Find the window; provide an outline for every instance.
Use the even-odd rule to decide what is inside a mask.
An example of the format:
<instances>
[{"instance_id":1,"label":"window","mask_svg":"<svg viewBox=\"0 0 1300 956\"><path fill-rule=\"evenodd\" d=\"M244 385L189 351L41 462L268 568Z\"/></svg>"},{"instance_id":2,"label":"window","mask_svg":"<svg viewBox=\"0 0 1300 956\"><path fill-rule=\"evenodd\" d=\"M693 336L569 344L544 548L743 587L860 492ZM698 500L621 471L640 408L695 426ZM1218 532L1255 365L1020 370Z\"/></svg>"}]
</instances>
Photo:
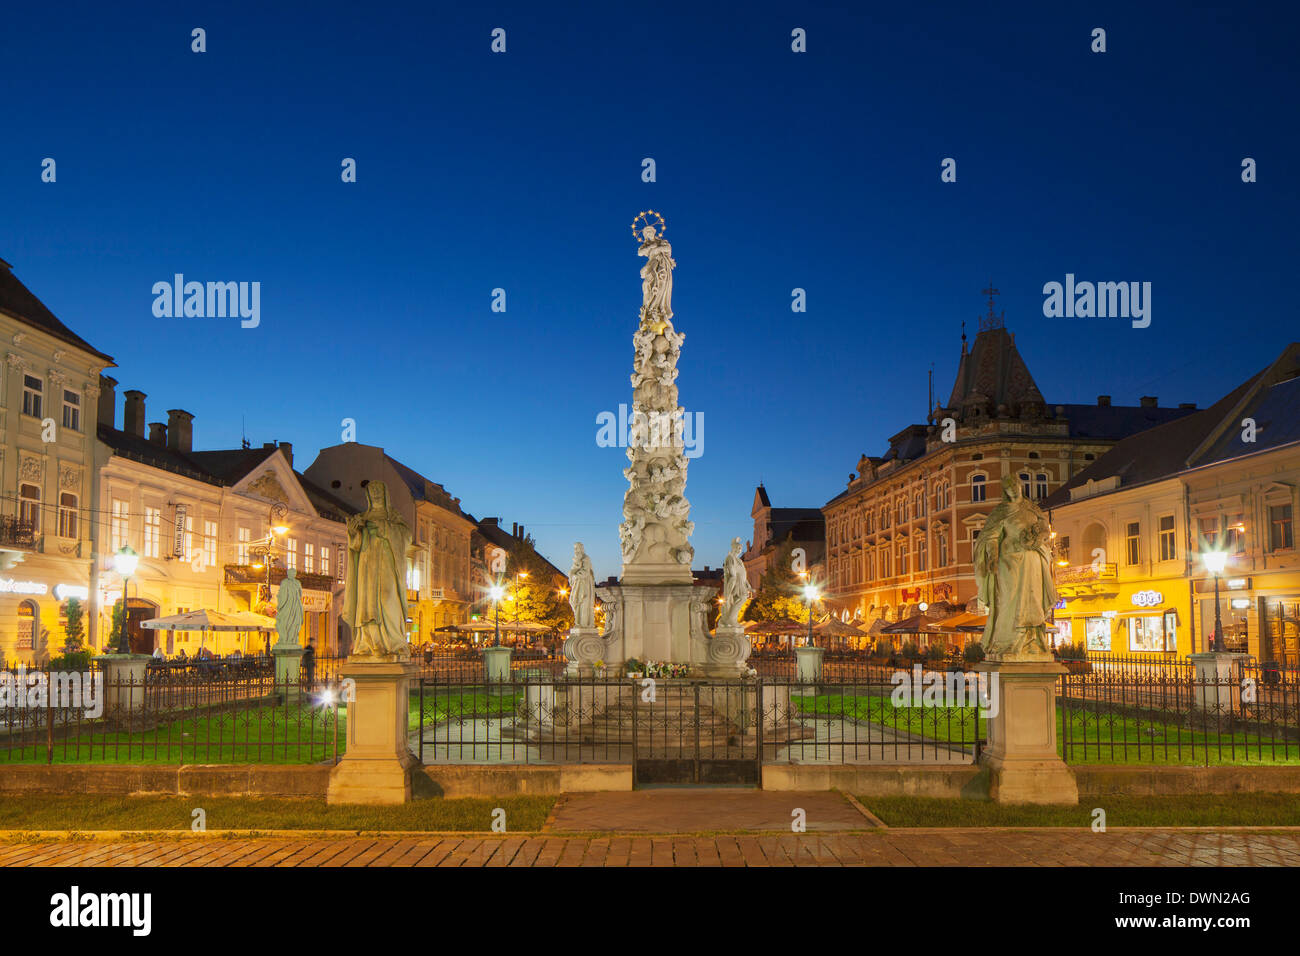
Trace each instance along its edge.
<instances>
[{"instance_id":1,"label":"window","mask_svg":"<svg viewBox=\"0 0 1300 956\"><path fill-rule=\"evenodd\" d=\"M928 550L927 543L923 540L919 540L916 555L916 569L919 574L927 571L928 559Z\"/></svg>"},{"instance_id":2,"label":"window","mask_svg":"<svg viewBox=\"0 0 1300 956\"><path fill-rule=\"evenodd\" d=\"M1021 489L1023 497L1030 500L1033 496L1033 491L1031 483L1031 478L1029 472L1023 472L1018 475L1021 485Z\"/></svg>"},{"instance_id":3,"label":"window","mask_svg":"<svg viewBox=\"0 0 1300 956\"><path fill-rule=\"evenodd\" d=\"M1126 526L1126 565L1133 566L1139 564L1140 554L1140 522L1129 522Z\"/></svg>"},{"instance_id":4,"label":"window","mask_svg":"<svg viewBox=\"0 0 1300 956\"><path fill-rule=\"evenodd\" d=\"M59 536L68 539L76 539L78 535L78 500L75 494L63 491L60 496L59 510L58 514Z\"/></svg>"},{"instance_id":5,"label":"window","mask_svg":"<svg viewBox=\"0 0 1300 956\"><path fill-rule=\"evenodd\" d=\"M1239 513L1229 517L1227 522L1225 547L1230 554L1244 554L1246 549L1244 515Z\"/></svg>"},{"instance_id":6,"label":"window","mask_svg":"<svg viewBox=\"0 0 1300 956\"><path fill-rule=\"evenodd\" d=\"M881 520L880 524L882 529L888 529L891 525L890 518L891 520L891 513L890 509L886 507L881 509Z\"/></svg>"},{"instance_id":7,"label":"window","mask_svg":"<svg viewBox=\"0 0 1300 956\"><path fill-rule=\"evenodd\" d=\"M1199 545L1202 552L1217 550L1220 544L1219 529L1219 518L1215 517L1201 517L1198 522L1198 529L1200 540Z\"/></svg>"},{"instance_id":8,"label":"window","mask_svg":"<svg viewBox=\"0 0 1300 956\"><path fill-rule=\"evenodd\" d=\"M215 567L217 563L217 551L218 523L214 521L205 521L203 536L203 563L205 568Z\"/></svg>"},{"instance_id":9,"label":"window","mask_svg":"<svg viewBox=\"0 0 1300 956\"><path fill-rule=\"evenodd\" d=\"M971 486L971 502L982 502L986 500L986 477L980 473L972 476L970 480Z\"/></svg>"},{"instance_id":10,"label":"window","mask_svg":"<svg viewBox=\"0 0 1300 956\"><path fill-rule=\"evenodd\" d=\"M904 542L899 544L899 551L898 572L901 576L909 573L909 550L907 544Z\"/></svg>"},{"instance_id":11,"label":"window","mask_svg":"<svg viewBox=\"0 0 1300 956\"><path fill-rule=\"evenodd\" d=\"M1173 515L1167 515L1159 518L1159 549L1160 561L1174 560L1177 556L1175 533L1175 519Z\"/></svg>"},{"instance_id":12,"label":"window","mask_svg":"<svg viewBox=\"0 0 1300 956\"><path fill-rule=\"evenodd\" d=\"M143 556L155 558L160 557L161 526L161 509L145 506L144 511L144 531Z\"/></svg>"},{"instance_id":13,"label":"window","mask_svg":"<svg viewBox=\"0 0 1300 956\"><path fill-rule=\"evenodd\" d=\"M240 526L237 530L237 557L236 564L248 566L251 562L251 528Z\"/></svg>"},{"instance_id":14,"label":"window","mask_svg":"<svg viewBox=\"0 0 1300 956\"><path fill-rule=\"evenodd\" d=\"M33 534L40 533L40 521L41 493L38 485L25 483L20 485L19 498L19 515L20 521L31 527Z\"/></svg>"},{"instance_id":15,"label":"window","mask_svg":"<svg viewBox=\"0 0 1300 956\"><path fill-rule=\"evenodd\" d=\"M1130 619L1129 650L1135 652L1162 652L1166 650L1163 623L1163 617L1159 615L1142 615Z\"/></svg>"},{"instance_id":16,"label":"window","mask_svg":"<svg viewBox=\"0 0 1300 956\"><path fill-rule=\"evenodd\" d=\"M1111 651L1111 634L1110 619L1102 617L1088 617L1086 621L1086 650L1093 651Z\"/></svg>"},{"instance_id":17,"label":"window","mask_svg":"<svg viewBox=\"0 0 1300 956\"><path fill-rule=\"evenodd\" d=\"M297 539L291 538L286 539L286 554L285 559L286 565L286 569L291 568L297 569L298 565L297 557L298 549L298 544Z\"/></svg>"},{"instance_id":18,"label":"window","mask_svg":"<svg viewBox=\"0 0 1300 956\"><path fill-rule=\"evenodd\" d=\"M128 504L125 500L114 498L111 503L110 534L110 549L115 553L128 544L129 523Z\"/></svg>"},{"instance_id":19,"label":"window","mask_svg":"<svg viewBox=\"0 0 1300 956\"><path fill-rule=\"evenodd\" d=\"M908 507L906 499L900 499L897 504L898 516L898 522L901 524L908 520Z\"/></svg>"},{"instance_id":20,"label":"window","mask_svg":"<svg viewBox=\"0 0 1300 956\"><path fill-rule=\"evenodd\" d=\"M1164 614L1165 651L1177 651L1177 611L1169 611Z\"/></svg>"},{"instance_id":21,"label":"window","mask_svg":"<svg viewBox=\"0 0 1300 956\"><path fill-rule=\"evenodd\" d=\"M188 563L193 561L194 550L193 549L193 530L194 526L193 517L187 513L185 520L182 543L182 557L184 561Z\"/></svg>"},{"instance_id":22,"label":"window","mask_svg":"<svg viewBox=\"0 0 1300 956\"><path fill-rule=\"evenodd\" d=\"M23 414L38 418L43 418L43 382L41 378L29 375L24 375Z\"/></svg>"},{"instance_id":23,"label":"window","mask_svg":"<svg viewBox=\"0 0 1300 956\"><path fill-rule=\"evenodd\" d=\"M25 600L18 606L17 650L33 650L35 637L39 624L39 608L33 601Z\"/></svg>"},{"instance_id":24,"label":"window","mask_svg":"<svg viewBox=\"0 0 1300 956\"><path fill-rule=\"evenodd\" d=\"M1293 549L1292 504L1287 504L1269 506L1269 539L1271 551L1288 550Z\"/></svg>"},{"instance_id":25,"label":"window","mask_svg":"<svg viewBox=\"0 0 1300 956\"><path fill-rule=\"evenodd\" d=\"M937 565L945 568L948 564L948 545L946 533L940 533L937 537Z\"/></svg>"},{"instance_id":26,"label":"window","mask_svg":"<svg viewBox=\"0 0 1300 956\"><path fill-rule=\"evenodd\" d=\"M303 569L305 573L314 573L315 567L315 547L314 543L308 542L303 545Z\"/></svg>"},{"instance_id":27,"label":"window","mask_svg":"<svg viewBox=\"0 0 1300 956\"><path fill-rule=\"evenodd\" d=\"M81 397L77 392L65 389L63 395L63 427L75 431L80 432Z\"/></svg>"},{"instance_id":28,"label":"window","mask_svg":"<svg viewBox=\"0 0 1300 956\"><path fill-rule=\"evenodd\" d=\"M1035 480L1035 497L1040 500L1046 498L1048 494L1048 478L1047 473L1036 473Z\"/></svg>"}]
</instances>

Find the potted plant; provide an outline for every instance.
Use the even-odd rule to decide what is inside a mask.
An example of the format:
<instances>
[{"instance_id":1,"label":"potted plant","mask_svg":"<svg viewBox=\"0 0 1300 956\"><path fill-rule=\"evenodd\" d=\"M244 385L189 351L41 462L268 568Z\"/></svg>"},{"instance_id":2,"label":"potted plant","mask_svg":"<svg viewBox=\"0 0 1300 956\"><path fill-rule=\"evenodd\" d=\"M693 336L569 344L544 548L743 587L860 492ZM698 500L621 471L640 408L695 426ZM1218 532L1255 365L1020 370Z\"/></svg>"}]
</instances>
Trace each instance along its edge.
<instances>
[{"instance_id":1,"label":"potted plant","mask_svg":"<svg viewBox=\"0 0 1300 956\"><path fill-rule=\"evenodd\" d=\"M644 670L644 664L635 657L631 657L625 661L624 666L628 678L636 679L642 677Z\"/></svg>"}]
</instances>

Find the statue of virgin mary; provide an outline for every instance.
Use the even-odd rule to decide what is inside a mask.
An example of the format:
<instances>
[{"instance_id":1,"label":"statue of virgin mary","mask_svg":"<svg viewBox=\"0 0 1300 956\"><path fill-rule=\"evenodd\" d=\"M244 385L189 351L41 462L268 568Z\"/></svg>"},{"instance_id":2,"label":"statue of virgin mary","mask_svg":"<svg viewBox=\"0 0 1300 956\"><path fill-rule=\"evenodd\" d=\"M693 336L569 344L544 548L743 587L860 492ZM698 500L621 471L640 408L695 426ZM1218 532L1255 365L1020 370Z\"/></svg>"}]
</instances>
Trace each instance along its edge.
<instances>
[{"instance_id":1,"label":"statue of virgin mary","mask_svg":"<svg viewBox=\"0 0 1300 956\"><path fill-rule=\"evenodd\" d=\"M982 642L989 659L1016 660L1041 660L1050 658L1045 627L1058 597L1052 578L1050 528L1041 509L1033 502L1025 498L1015 477L1003 477L1003 499L990 514L975 544L974 559L979 599L990 608Z\"/></svg>"},{"instance_id":2,"label":"statue of virgin mary","mask_svg":"<svg viewBox=\"0 0 1300 956\"><path fill-rule=\"evenodd\" d=\"M347 565L344 618L353 629L352 658L388 660L405 659L409 653L407 640L406 557L411 538L410 530L400 513L390 507L386 484L372 480L366 487L368 507L364 513L350 517L347 522L349 559Z\"/></svg>"}]
</instances>

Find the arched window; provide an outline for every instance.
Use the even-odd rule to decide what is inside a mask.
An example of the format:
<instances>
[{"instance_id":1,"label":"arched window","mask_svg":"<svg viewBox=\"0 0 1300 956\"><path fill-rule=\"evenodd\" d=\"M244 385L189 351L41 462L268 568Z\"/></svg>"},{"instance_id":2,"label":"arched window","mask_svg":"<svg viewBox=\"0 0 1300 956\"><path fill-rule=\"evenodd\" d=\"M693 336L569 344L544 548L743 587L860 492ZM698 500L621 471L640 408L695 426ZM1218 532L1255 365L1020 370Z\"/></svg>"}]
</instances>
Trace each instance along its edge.
<instances>
[{"instance_id":1,"label":"arched window","mask_svg":"<svg viewBox=\"0 0 1300 956\"><path fill-rule=\"evenodd\" d=\"M1035 475L1035 498L1040 499L1047 497L1048 491L1048 474L1040 472Z\"/></svg>"},{"instance_id":2,"label":"arched window","mask_svg":"<svg viewBox=\"0 0 1300 956\"><path fill-rule=\"evenodd\" d=\"M20 485L19 494L19 513L20 521L30 526L34 534L40 532L40 513L41 495L39 485L25 483Z\"/></svg>"},{"instance_id":3,"label":"arched window","mask_svg":"<svg viewBox=\"0 0 1300 956\"><path fill-rule=\"evenodd\" d=\"M1021 483L1021 490L1024 497L1028 499L1033 498L1033 490L1031 484L1031 475L1027 472L1021 472L1018 477Z\"/></svg>"},{"instance_id":4,"label":"arched window","mask_svg":"<svg viewBox=\"0 0 1300 956\"><path fill-rule=\"evenodd\" d=\"M39 632L39 608L35 602L30 600L20 602L18 609L17 650L33 650L35 637Z\"/></svg>"},{"instance_id":5,"label":"arched window","mask_svg":"<svg viewBox=\"0 0 1300 956\"><path fill-rule=\"evenodd\" d=\"M986 500L986 476L981 473L976 473L970 477L971 494L970 497L971 502L982 502Z\"/></svg>"},{"instance_id":6,"label":"arched window","mask_svg":"<svg viewBox=\"0 0 1300 956\"><path fill-rule=\"evenodd\" d=\"M60 496L60 502L58 516L59 536L68 539L76 539L78 535L78 500L75 493L63 492Z\"/></svg>"}]
</instances>

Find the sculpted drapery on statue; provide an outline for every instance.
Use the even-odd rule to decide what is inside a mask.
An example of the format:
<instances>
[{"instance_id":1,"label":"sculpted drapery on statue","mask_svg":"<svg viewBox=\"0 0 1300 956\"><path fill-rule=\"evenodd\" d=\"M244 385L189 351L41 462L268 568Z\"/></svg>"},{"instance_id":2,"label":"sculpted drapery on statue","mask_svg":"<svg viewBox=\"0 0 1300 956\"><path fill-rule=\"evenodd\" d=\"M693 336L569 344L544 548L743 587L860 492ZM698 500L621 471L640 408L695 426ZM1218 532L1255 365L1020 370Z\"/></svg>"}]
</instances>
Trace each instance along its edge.
<instances>
[{"instance_id":1,"label":"sculpted drapery on statue","mask_svg":"<svg viewBox=\"0 0 1300 956\"><path fill-rule=\"evenodd\" d=\"M573 564L571 568L569 583L570 589L569 600L574 616L574 626L578 628L591 628L595 627L594 608L594 574L592 564L581 543L575 543Z\"/></svg>"},{"instance_id":2,"label":"sculpted drapery on statue","mask_svg":"<svg viewBox=\"0 0 1300 956\"><path fill-rule=\"evenodd\" d=\"M722 605L719 620L720 626L739 626L739 615L752 594L752 590L748 582L745 568L741 555L741 539L738 537L733 539L730 551L724 562L723 573Z\"/></svg>"},{"instance_id":3,"label":"sculpted drapery on statue","mask_svg":"<svg viewBox=\"0 0 1300 956\"><path fill-rule=\"evenodd\" d=\"M1045 628L1058 596L1052 579L1050 528L1041 509L1023 496L1019 483L1009 475L1002 480L1003 500L991 513L976 542L974 557L979 599L990 609L983 637L984 650L990 659L1011 660L1043 660L1051 658Z\"/></svg>"},{"instance_id":4,"label":"sculpted drapery on statue","mask_svg":"<svg viewBox=\"0 0 1300 956\"><path fill-rule=\"evenodd\" d=\"M408 652L406 628L407 611L405 571L407 550L411 539L410 529L400 514L390 507L386 484L372 480L366 487L368 510L348 519L348 554L344 617L353 629L353 658L390 660L406 658Z\"/></svg>"},{"instance_id":5,"label":"sculpted drapery on statue","mask_svg":"<svg viewBox=\"0 0 1300 956\"><path fill-rule=\"evenodd\" d=\"M673 317L671 305L672 283L672 271L676 264L671 255L671 246L666 240L657 237L655 226L647 225L642 232L644 240L638 251L638 255L648 258L641 270L643 281L643 307L647 313L666 319Z\"/></svg>"},{"instance_id":6,"label":"sculpted drapery on statue","mask_svg":"<svg viewBox=\"0 0 1300 956\"><path fill-rule=\"evenodd\" d=\"M295 568L288 568L284 579L278 588L275 620L279 646L298 646L304 614L301 583L297 580Z\"/></svg>"}]
</instances>

